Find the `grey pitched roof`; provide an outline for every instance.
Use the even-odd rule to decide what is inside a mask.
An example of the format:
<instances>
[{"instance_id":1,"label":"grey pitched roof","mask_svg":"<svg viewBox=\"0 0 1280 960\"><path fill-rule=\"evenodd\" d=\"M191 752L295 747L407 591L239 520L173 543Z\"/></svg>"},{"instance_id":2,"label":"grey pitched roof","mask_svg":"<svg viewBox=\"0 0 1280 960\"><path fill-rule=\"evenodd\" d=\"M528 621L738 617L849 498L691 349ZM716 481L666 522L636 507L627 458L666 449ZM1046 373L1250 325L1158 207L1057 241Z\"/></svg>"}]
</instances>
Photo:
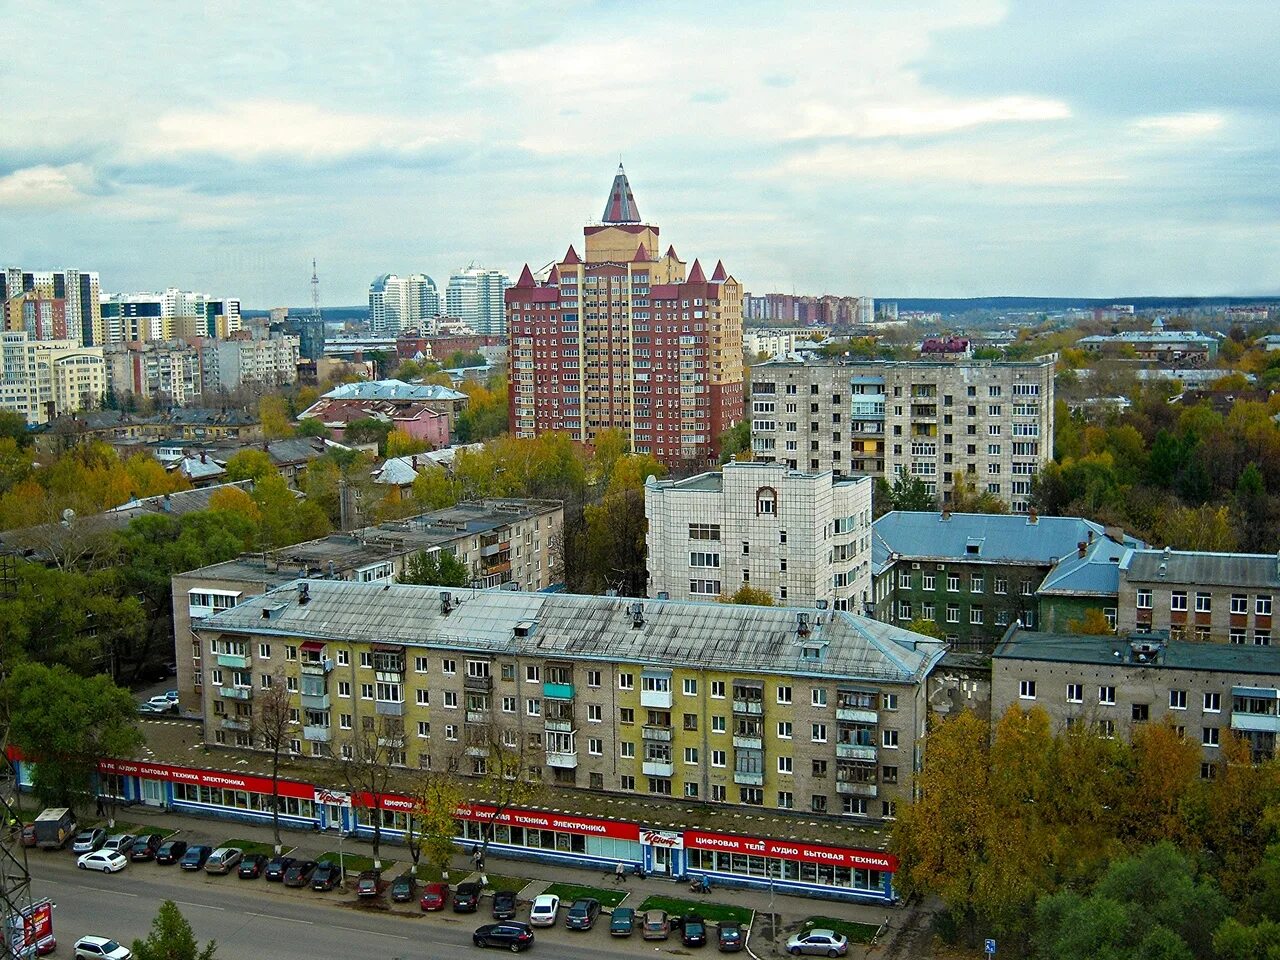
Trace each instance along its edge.
<instances>
[{"instance_id":1,"label":"grey pitched roof","mask_svg":"<svg viewBox=\"0 0 1280 960\"><path fill-rule=\"evenodd\" d=\"M1133 641L1150 643L1159 650L1153 660L1141 663L1133 657L1129 637L1042 633L1015 629L993 652L993 659L1030 660L1094 665L1129 666L1139 670L1157 668L1261 674L1280 677L1280 659L1272 647L1169 640L1158 635L1134 636Z\"/></svg>"},{"instance_id":2,"label":"grey pitched roof","mask_svg":"<svg viewBox=\"0 0 1280 960\"><path fill-rule=\"evenodd\" d=\"M842 612L593 596L450 589L459 606L445 614L438 587L307 580L309 601L298 602L298 580L202 622L202 629L283 635L340 641L381 641L428 648L645 664L660 668L681 665L746 673L769 672L891 683L918 683L946 650L943 643L898 628ZM803 644L797 634L798 614L806 614L812 627ZM629 608L642 603L644 624L636 628ZM803 656L805 646L824 650L820 660ZM527 636L514 636L515 626L530 625Z\"/></svg>"},{"instance_id":3,"label":"grey pitched roof","mask_svg":"<svg viewBox=\"0 0 1280 960\"><path fill-rule=\"evenodd\" d=\"M896 555L925 560L968 560L987 563L998 562L1031 564L1047 566L1070 553L1075 554L1079 542L1104 537L1103 525L1078 517L1032 517L1010 514L952 514L946 519L938 512L892 511L873 522L872 567L879 573Z\"/></svg>"},{"instance_id":4,"label":"grey pitched roof","mask_svg":"<svg viewBox=\"0 0 1280 960\"><path fill-rule=\"evenodd\" d=\"M376 381L360 381L340 385L323 395L329 399L357 399L361 400L382 399L408 401L458 401L468 399L465 394L437 384L412 384L395 379Z\"/></svg>"},{"instance_id":5,"label":"grey pitched roof","mask_svg":"<svg viewBox=\"0 0 1280 960\"><path fill-rule=\"evenodd\" d=\"M1058 562L1041 583L1038 593L1064 596L1114 596L1118 594L1121 562L1135 547L1142 547L1146 544L1126 535L1121 543L1106 537L1095 540L1086 550L1085 557L1074 552Z\"/></svg>"},{"instance_id":6,"label":"grey pitched roof","mask_svg":"<svg viewBox=\"0 0 1280 960\"><path fill-rule=\"evenodd\" d=\"M1255 554L1160 550L1133 551L1120 565L1130 582L1160 582L1247 587L1263 587L1280 588L1280 556L1272 554Z\"/></svg>"}]
</instances>

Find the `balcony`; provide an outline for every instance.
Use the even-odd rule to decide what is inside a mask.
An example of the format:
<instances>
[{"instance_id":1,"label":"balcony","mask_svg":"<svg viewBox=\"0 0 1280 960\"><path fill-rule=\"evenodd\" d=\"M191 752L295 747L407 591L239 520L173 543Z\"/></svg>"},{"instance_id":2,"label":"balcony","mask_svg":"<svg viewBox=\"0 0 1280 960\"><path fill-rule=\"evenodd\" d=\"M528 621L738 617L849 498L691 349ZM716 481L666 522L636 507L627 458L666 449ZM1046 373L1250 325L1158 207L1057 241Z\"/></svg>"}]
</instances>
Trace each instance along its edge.
<instances>
[{"instance_id":1,"label":"balcony","mask_svg":"<svg viewBox=\"0 0 1280 960\"><path fill-rule=\"evenodd\" d=\"M465 755L475 758L486 758L490 755L488 746L467 746L465 749Z\"/></svg>"},{"instance_id":2,"label":"balcony","mask_svg":"<svg viewBox=\"0 0 1280 960\"><path fill-rule=\"evenodd\" d=\"M759 750L763 749L763 742L761 736L739 735L735 734L733 738L733 747L741 749L748 749Z\"/></svg>"},{"instance_id":3,"label":"balcony","mask_svg":"<svg viewBox=\"0 0 1280 960\"><path fill-rule=\"evenodd\" d=\"M555 683L547 681L543 685L543 696L548 699L563 700L572 700L575 694L574 685L570 683Z\"/></svg>"},{"instance_id":4,"label":"balcony","mask_svg":"<svg viewBox=\"0 0 1280 960\"><path fill-rule=\"evenodd\" d=\"M333 661L327 659L322 661L317 661L303 660L300 665L301 673L305 675L317 675L322 676L332 671L333 667Z\"/></svg>"},{"instance_id":5,"label":"balcony","mask_svg":"<svg viewBox=\"0 0 1280 960\"><path fill-rule=\"evenodd\" d=\"M393 716L402 716L404 711L404 706L403 702L380 701L375 701L375 711L378 715Z\"/></svg>"},{"instance_id":6,"label":"balcony","mask_svg":"<svg viewBox=\"0 0 1280 960\"><path fill-rule=\"evenodd\" d=\"M640 696L641 706L645 708L670 709L673 702L671 690L642 690Z\"/></svg>"},{"instance_id":7,"label":"balcony","mask_svg":"<svg viewBox=\"0 0 1280 960\"><path fill-rule=\"evenodd\" d=\"M836 715L838 721L843 721L869 724L874 725L878 723L878 714L873 710L868 710L837 706Z\"/></svg>"},{"instance_id":8,"label":"balcony","mask_svg":"<svg viewBox=\"0 0 1280 960\"><path fill-rule=\"evenodd\" d=\"M576 769L578 764L576 751L572 752L556 752L548 751L546 754L546 762L548 766L563 769Z\"/></svg>"},{"instance_id":9,"label":"balcony","mask_svg":"<svg viewBox=\"0 0 1280 960\"><path fill-rule=\"evenodd\" d=\"M247 654L240 655L234 654L225 653L217 655L217 662L219 666L235 669L247 669L251 660Z\"/></svg>"},{"instance_id":10,"label":"balcony","mask_svg":"<svg viewBox=\"0 0 1280 960\"><path fill-rule=\"evenodd\" d=\"M673 775L674 765L671 761L645 760L642 765L643 774L647 776L664 777L669 777Z\"/></svg>"},{"instance_id":11,"label":"balcony","mask_svg":"<svg viewBox=\"0 0 1280 960\"><path fill-rule=\"evenodd\" d=\"M763 700L755 700L733 699L732 712L750 715L763 716Z\"/></svg>"},{"instance_id":12,"label":"balcony","mask_svg":"<svg viewBox=\"0 0 1280 960\"><path fill-rule=\"evenodd\" d=\"M573 727L572 720L562 720L544 719L544 729L548 732L555 732L568 733L573 731Z\"/></svg>"},{"instance_id":13,"label":"balcony","mask_svg":"<svg viewBox=\"0 0 1280 960\"><path fill-rule=\"evenodd\" d=\"M469 723L487 723L490 719L490 711L486 709L468 709L465 714L465 720Z\"/></svg>"},{"instance_id":14,"label":"balcony","mask_svg":"<svg viewBox=\"0 0 1280 960\"><path fill-rule=\"evenodd\" d=\"M223 686L219 688L219 695L227 699L244 700L246 701L252 699L252 688L236 686L230 687Z\"/></svg>"},{"instance_id":15,"label":"balcony","mask_svg":"<svg viewBox=\"0 0 1280 960\"><path fill-rule=\"evenodd\" d=\"M223 729L239 731L248 731L251 727L251 722L249 718L235 717L223 717L221 720L221 726Z\"/></svg>"},{"instance_id":16,"label":"balcony","mask_svg":"<svg viewBox=\"0 0 1280 960\"><path fill-rule=\"evenodd\" d=\"M644 725L642 728L642 738L648 740L667 742L671 741L673 737L673 733L671 727Z\"/></svg>"},{"instance_id":17,"label":"balcony","mask_svg":"<svg viewBox=\"0 0 1280 960\"><path fill-rule=\"evenodd\" d=\"M481 551L482 558L487 558L495 556L510 549L510 541L496 542L482 546Z\"/></svg>"},{"instance_id":18,"label":"balcony","mask_svg":"<svg viewBox=\"0 0 1280 960\"><path fill-rule=\"evenodd\" d=\"M735 784L745 786L763 786L763 772L751 772L734 770L734 780Z\"/></svg>"},{"instance_id":19,"label":"balcony","mask_svg":"<svg viewBox=\"0 0 1280 960\"><path fill-rule=\"evenodd\" d=\"M838 780L836 784L836 790L838 794L874 798L877 796L877 784Z\"/></svg>"},{"instance_id":20,"label":"balcony","mask_svg":"<svg viewBox=\"0 0 1280 960\"><path fill-rule=\"evenodd\" d=\"M330 709L331 703L329 694L308 694L304 693L300 695L301 705L302 709L326 710Z\"/></svg>"},{"instance_id":21,"label":"balcony","mask_svg":"<svg viewBox=\"0 0 1280 960\"><path fill-rule=\"evenodd\" d=\"M464 689L469 690L483 691L487 692L492 690L493 684L492 676L475 676L467 675L464 679Z\"/></svg>"},{"instance_id":22,"label":"balcony","mask_svg":"<svg viewBox=\"0 0 1280 960\"><path fill-rule=\"evenodd\" d=\"M303 725L303 739L310 741L329 742L331 739L331 732L329 727L325 726L307 726Z\"/></svg>"},{"instance_id":23,"label":"balcony","mask_svg":"<svg viewBox=\"0 0 1280 960\"><path fill-rule=\"evenodd\" d=\"M836 747L836 756L841 759L876 760L877 752L875 746L838 743Z\"/></svg>"},{"instance_id":24,"label":"balcony","mask_svg":"<svg viewBox=\"0 0 1280 960\"><path fill-rule=\"evenodd\" d=\"M1263 732L1280 733L1280 716L1265 714L1253 714L1233 712L1231 719L1231 729L1244 732Z\"/></svg>"}]
</instances>

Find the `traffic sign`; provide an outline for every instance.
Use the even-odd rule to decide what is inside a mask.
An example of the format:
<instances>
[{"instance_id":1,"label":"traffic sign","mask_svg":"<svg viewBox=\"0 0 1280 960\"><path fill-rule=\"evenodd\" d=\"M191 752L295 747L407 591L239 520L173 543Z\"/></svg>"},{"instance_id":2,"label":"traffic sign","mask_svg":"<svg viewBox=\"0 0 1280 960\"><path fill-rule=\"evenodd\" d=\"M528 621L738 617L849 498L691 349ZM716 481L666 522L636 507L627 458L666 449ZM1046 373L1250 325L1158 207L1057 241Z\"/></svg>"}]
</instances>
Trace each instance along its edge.
<instances>
[{"instance_id":1,"label":"traffic sign","mask_svg":"<svg viewBox=\"0 0 1280 960\"><path fill-rule=\"evenodd\" d=\"M996 952L996 940L989 938L985 940L985 953L989 956L993 956Z\"/></svg>"}]
</instances>

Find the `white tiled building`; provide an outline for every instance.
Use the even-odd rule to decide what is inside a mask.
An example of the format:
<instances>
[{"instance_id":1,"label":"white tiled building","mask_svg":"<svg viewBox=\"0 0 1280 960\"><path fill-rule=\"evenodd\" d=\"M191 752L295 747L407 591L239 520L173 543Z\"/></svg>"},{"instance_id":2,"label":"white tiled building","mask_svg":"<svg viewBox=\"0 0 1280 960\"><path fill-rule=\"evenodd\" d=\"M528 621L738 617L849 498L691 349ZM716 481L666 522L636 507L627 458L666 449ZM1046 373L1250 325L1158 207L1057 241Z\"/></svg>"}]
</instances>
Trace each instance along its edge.
<instances>
[{"instance_id":1,"label":"white tiled building","mask_svg":"<svg viewBox=\"0 0 1280 960\"><path fill-rule=\"evenodd\" d=\"M769 594L776 603L795 605L826 603L833 608L862 612L871 599L871 478L834 476L830 471L805 473L778 463L730 462L720 470L676 481L648 480L645 491L650 597L664 592L672 600L712 600L721 595L731 595L745 584Z\"/></svg>"},{"instance_id":2,"label":"white tiled building","mask_svg":"<svg viewBox=\"0 0 1280 960\"><path fill-rule=\"evenodd\" d=\"M106 391L105 364L101 347L84 347L74 340L34 341L26 331L0 332L0 408L23 414L29 424L42 424L61 415L97 407Z\"/></svg>"}]
</instances>

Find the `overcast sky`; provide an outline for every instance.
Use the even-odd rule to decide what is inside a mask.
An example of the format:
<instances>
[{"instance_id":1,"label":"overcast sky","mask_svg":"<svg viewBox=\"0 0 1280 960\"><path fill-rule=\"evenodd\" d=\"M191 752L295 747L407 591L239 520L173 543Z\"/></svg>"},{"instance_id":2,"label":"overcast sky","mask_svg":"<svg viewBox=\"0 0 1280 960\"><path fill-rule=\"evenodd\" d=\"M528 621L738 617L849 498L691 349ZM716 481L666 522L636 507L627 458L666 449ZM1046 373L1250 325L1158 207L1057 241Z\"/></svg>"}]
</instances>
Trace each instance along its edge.
<instances>
[{"instance_id":1,"label":"overcast sky","mask_svg":"<svg viewBox=\"0 0 1280 960\"><path fill-rule=\"evenodd\" d=\"M620 155L642 213L685 258L720 259L749 289L884 296L1273 294L1280 291L1280 3L1124 0L769 3L562 2L357 3L22 0L6 16L0 71L0 262L28 267L98 269L106 290L198 288L260 307L309 302L310 257L318 258L325 304L362 304L375 274L427 271L442 287L449 272L472 262L513 272L558 258L588 220L599 217Z\"/></svg>"}]
</instances>

